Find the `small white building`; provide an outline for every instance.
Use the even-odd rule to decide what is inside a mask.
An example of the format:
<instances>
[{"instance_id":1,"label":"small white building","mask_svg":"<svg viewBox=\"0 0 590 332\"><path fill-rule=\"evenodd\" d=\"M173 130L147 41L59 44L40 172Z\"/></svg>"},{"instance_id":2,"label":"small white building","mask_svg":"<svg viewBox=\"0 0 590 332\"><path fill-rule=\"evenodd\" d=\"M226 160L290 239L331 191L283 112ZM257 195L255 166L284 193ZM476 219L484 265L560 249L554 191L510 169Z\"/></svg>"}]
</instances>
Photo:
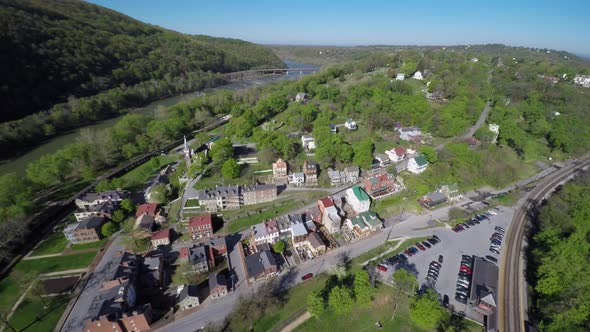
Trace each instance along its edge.
<instances>
[{"instance_id":1,"label":"small white building","mask_svg":"<svg viewBox=\"0 0 590 332\"><path fill-rule=\"evenodd\" d=\"M292 174L291 175L289 179L289 183L294 185L299 186L303 185L305 182L305 176L303 172L296 172Z\"/></svg>"},{"instance_id":2,"label":"small white building","mask_svg":"<svg viewBox=\"0 0 590 332\"><path fill-rule=\"evenodd\" d=\"M494 137L491 143L491 144L495 144L499 135L499 130L500 126L497 124L489 124L489 126L488 127L490 132L494 133Z\"/></svg>"},{"instance_id":3,"label":"small white building","mask_svg":"<svg viewBox=\"0 0 590 332\"><path fill-rule=\"evenodd\" d=\"M370 198L366 192L360 187L360 186L356 185L346 190L346 200L351 207L358 213L361 213L369 210L371 202Z\"/></svg>"},{"instance_id":4,"label":"small white building","mask_svg":"<svg viewBox=\"0 0 590 332\"><path fill-rule=\"evenodd\" d=\"M479 61L478 58L475 57L470 60L470 61L474 63L477 63Z\"/></svg>"},{"instance_id":5,"label":"small white building","mask_svg":"<svg viewBox=\"0 0 590 332\"><path fill-rule=\"evenodd\" d=\"M406 149L402 147L396 147L396 148L389 150L385 151L385 153L389 158L392 162L399 162L401 161L405 158L406 154Z\"/></svg>"},{"instance_id":6,"label":"small white building","mask_svg":"<svg viewBox=\"0 0 590 332\"><path fill-rule=\"evenodd\" d=\"M423 80L423 76L421 72L420 71L416 71L412 77L414 79L419 80Z\"/></svg>"},{"instance_id":7,"label":"small white building","mask_svg":"<svg viewBox=\"0 0 590 332\"><path fill-rule=\"evenodd\" d=\"M349 130L357 130L358 127L356 122L351 118L349 118L345 123L345 128L347 128Z\"/></svg>"},{"instance_id":8,"label":"small white building","mask_svg":"<svg viewBox=\"0 0 590 332\"><path fill-rule=\"evenodd\" d=\"M305 134L301 136L301 140L303 148L307 150L312 150L316 148L315 140L313 136L309 134Z\"/></svg>"},{"instance_id":9,"label":"small white building","mask_svg":"<svg viewBox=\"0 0 590 332\"><path fill-rule=\"evenodd\" d=\"M307 94L303 92L298 92L295 98L296 103L297 102L303 102L307 101L308 97L308 95Z\"/></svg>"},{"instance_id":10,"label":"small white building","mask_svg":"<svg viewBox=\"0 0 590 332\"><path fill-rule=\"evenodd\" d=\"M423 172L427 169L428 162L424 156L416 156L416 157L409 159L408 163L407 168L408 171L414 174L419 174Z\"/></svg>"},{"instance_id":11,"label":"small white building","mask_svg":"<svg viewBox=\"0 0 590 332\"><path fill-rule=\"evenodd\" d=\"M401 81L403 81L405 78L405 74L403 73L399 73L398 75L397 73L396 80Z\"/></svg>"}]
</instances>

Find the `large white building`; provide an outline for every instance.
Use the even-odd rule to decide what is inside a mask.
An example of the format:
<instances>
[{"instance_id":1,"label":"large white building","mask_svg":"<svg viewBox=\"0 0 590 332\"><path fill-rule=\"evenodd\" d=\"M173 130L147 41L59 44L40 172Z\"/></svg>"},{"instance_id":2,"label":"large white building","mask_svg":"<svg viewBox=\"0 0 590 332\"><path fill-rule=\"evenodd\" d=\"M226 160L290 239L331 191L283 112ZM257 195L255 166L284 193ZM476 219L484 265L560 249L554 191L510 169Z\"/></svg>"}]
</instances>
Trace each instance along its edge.
<instances>
[{"instance_id":1,"label":"large white building","mask_svg":"<svg viewBox=\"0 0 590 332\"><path fill-rule=\"evenodd\" d=\"M357 213L361 213L369 210L371 202L370 198L366 192L360 187L360 186L356 185L346 190L346 199L348 203Z\"/></svg>"}]
</instances>

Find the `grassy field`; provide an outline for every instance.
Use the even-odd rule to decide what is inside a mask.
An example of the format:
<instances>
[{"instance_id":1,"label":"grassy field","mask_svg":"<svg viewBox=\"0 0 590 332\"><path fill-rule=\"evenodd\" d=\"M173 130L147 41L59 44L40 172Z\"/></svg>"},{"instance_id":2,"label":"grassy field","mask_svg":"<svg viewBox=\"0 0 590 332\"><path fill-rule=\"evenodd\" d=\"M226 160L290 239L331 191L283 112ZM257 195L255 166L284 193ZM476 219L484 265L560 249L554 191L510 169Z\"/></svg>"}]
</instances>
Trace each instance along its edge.
<instances>
[{"instance_id":1,"label":"grassy field","mask_svg":"<svg viewBox=\"0 0 590 332\"><path fill-rule=\"evenodd\" d=\"M52 331L58 322L66 307L69 297L65 296L45 297L43 299L48 306L45 310L44 305L40 298L36 296L28 296L21 304L15 312L10 321L10 323L14 329L31 331L48 332Z\"/></svg>"},{"instance_id":2,"label":"grassy field","mask_svg":"<svg viewBox=\"0 0 590 332\"><path fill-rule=\"evenodd\" d=\"M379 200L374 201L372 208L377 214L383 218L389 217L405 212L419 213L422 209L416 200L411 197L404 192L400 192L389 197Z\"/></svg>"},{"instance_id":3,"label":"grassy field","mask_svg":"<svg viewBox=\"0 0 590 332\"><path fill-rule=\"evenodd\" d=\"M0 281L0 310L5 311L9 310L13 304L17 301L18 297L22 294L22 288L23 284L16 278L14 274L9 275Z\"/></svg>"},{"instance_id":4,"label":"grassy field","mask_svg":"<svg viewBox=\"0 0 590 332\"><path fill-rule=\"evenodd\" d=\"M188 199L186 202L185 207L195 207L199 206L199 200L197 199Z\"/></svg>"},{"instance_id":5,"label":"grassy field","mask_svg":"<svg viewBox=\"0 0 590 332\"><path fill-rule=\"evenodd\" d=\"M97 249L97 250L103 246L107 240L107 238L104 238L100 240L99 241L81 244L74 244L71 246L71 250L91 249Z\"/></svg>"},{"instance_id":6,"label":"grassy field","mask_svg":"<svg viewBox=\"0 0 590 332\"><path fill-rule=\"evenodd\" d=\"M24 260L18 263L13 269L24 272L42 273L46 273L74 269L78 269L86 267L91 263L96 254L95 252L88 252L90 253L85 253L46 258L33 260Z\"/></svg>"},{"instance_id":7,"label":"grassy field","mask_svg":"<svg viewBox=\"0 0 590 332\"><path fill-rule=\"evenodd\" d=\"M122 176L116 179L122 182L126 187L133 187L141 185L145 183L150 177L154 176L157 171L165 165L175 161L177 159L173 156L165 155L156 157L159 161L159 166L154 168L154 164L150 160L144 163Z\"/></svg>"},{"instance_id":8,"label":"grassy field","mask_svg":"<svg viewBox=\"0 0 590 332\"><path fill-rule=\"evenodd\" d=\"M59 232L55 232L48 236L46 240L40 243L37 248L36 247L30 256L37 256L51 254L55 254L63 252L68 242L63 233Z\"/></svg>"}]
</instances>

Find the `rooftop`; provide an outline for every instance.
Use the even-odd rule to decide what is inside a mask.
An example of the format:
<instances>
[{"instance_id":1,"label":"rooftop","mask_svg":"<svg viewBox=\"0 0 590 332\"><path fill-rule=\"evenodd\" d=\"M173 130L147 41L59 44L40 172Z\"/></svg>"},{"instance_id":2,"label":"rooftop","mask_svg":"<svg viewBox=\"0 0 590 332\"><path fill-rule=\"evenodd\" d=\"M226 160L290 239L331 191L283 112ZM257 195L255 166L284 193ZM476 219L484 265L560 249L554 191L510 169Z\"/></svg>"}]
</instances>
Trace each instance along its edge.
<instances>
[{"instance_id":1,"label":"rooftop","mask_svg":"<svg viewBox=\"0 0 590 332\"><path fill-rule=\"evenodd\" d=\"M166 229L155 232L151 234L151 240L158 240L163 239L170 238L170 229Z\"/></svg>"},{"instance_id":2,"label":"rooftop","mask_svg":"<svg viewBox=\"0 0 590 332\"><path fill-rule=\"evenodd\" d=\"M80 222L77 228L78 229L90 229L100 227L105 222L105 218L101 216L93 216L86 218Z\"/></svg>"},{"instance_id":3,"label":"rooftop","mask_svg":"<svg viewBox=\"0 0 590 332\"><path fill-rule=\"evenodd\" d=\"M326 208L332 206L334 206L333 200L331 198L325 197L326 198L321 198L318 203L320 203Z\"/></svg>"},{"instance_id":4,"label":"rooftop","mask_svg":"<svg viewBox=\"0 0 590 332\"><path fill-rule=\"evenodd\" d=\"M415 161L418 166L424 166L428 164L428 163L425 157L423 156L418 156L414 158Z\"/></svg>"},{"instance_id":5,"label":"rooftop","mask_svg":"<svg viewBox=\"0 0 590 332\"><path fill-rule=\"evenodd\" d=\"M147 214L155 217L158 206L158 204L156 203L145 203L147 204L143 204L138 207L136 213L136 217L138 217L142 215L143 214Z\"/></svg>"},{"instance_id":6,"label":"rooftop","mask_svg":"<svg viewBox=\"0 0 590 332\"><path fill-rule=\"evenodd\" d=\"M360 201L370 201L370 197L368 195L360 186L356 185L352 187L352 190L356 198Z\"/></svg>"},{"instance_id":7,"label":"rooftop","mask_svg":"<svg viewBox=\"0 0 590 332\"><path fill-rule=\"evenodd\" d=\"M308 240L312 247L316 249L321 246L325 246L325 244L317 233L313 232L308 235Z\"/></svg>"},{"instance_id":8,"label":"rooftop","mask_svg":"<svg viewBox=\"0 0 590 332\"><path fill-rule=\"evenodd\" d=\"M202 214L204 215L199 215L191 217L189 220L189 227L194 227L208 225L212 226L212 218L211 214Z\"/></svg>"}]
</instances>

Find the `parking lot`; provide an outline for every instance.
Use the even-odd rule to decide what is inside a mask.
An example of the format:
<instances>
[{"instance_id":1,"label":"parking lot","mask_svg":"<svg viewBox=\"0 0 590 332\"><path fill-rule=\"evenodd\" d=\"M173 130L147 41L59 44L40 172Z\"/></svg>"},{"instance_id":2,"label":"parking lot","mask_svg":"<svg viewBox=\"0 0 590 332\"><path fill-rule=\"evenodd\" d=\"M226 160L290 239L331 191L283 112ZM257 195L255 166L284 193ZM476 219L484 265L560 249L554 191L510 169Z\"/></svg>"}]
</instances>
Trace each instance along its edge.
<instances>
[{"instance_id":1,"label":"parking lot","mask_svg":"<svg viewBox=\"0 0 590 332\"><path fill-rule=\"evenodd\" d=\"M450 300L449 305L456 312L462 313L468 317L481 322L483 318L480 314L472 310L469 305L462 304L455 300L456 285L460 268L462 255L477 256L484 257L488 255L493 256L499 261L501 255L490 252L490 238L495 231L496 225L506 229L511 221L514 212L511 208L501 207L497 213L462 231L457 233L449 227L435 229L434 233L442 241L424 251L420 250L402 265L417 276L418 281L421 286L431 284L441 296L448 295ZM434 285L427 281L428 270L431 262L439 260L439 255L443 255L443 261ZM382 277L391 278L391 269ZM500 250L504 249L503 242Z\"/></svg>"}]
</instances>

